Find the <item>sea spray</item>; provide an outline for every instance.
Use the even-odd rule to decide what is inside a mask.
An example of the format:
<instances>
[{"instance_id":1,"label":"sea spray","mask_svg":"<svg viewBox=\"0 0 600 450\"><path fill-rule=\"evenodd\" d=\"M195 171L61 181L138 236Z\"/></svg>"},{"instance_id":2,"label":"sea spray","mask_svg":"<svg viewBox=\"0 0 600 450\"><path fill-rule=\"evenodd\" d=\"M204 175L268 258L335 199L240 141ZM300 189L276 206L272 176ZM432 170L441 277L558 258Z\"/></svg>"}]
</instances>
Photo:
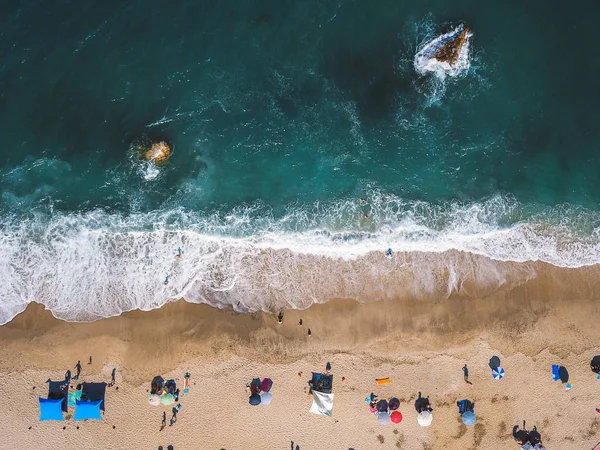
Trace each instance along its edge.
<instances>
[{"instance_id":1,"label":"sea spray","mask_svg":"<svg viewBox=\"0 0 600 450\"><path fill-rule=\"evenodd\" d=\"M528 265L516 270L512 262L544 261L562 267L577 267L600 263L599 215L579 208L525 208L513 199L497 196L480 203L463 204L456 202L434 205L423 202L408 202L392 195L374 192L365 200L352 199L291 208L278 218L259 204L211 215L176 210L125 215L94 211L80 214L68 213L40 214L3 221L0 242L0 322L8 322L31 301L41 302L59 318L75 321L99 319L134 309L148 310L182 297L189 301L244 311L272 311L282 308L306 308L313 303L341 297L366 301L409 294L417 298L459 292L464 282L484 289L519 284L536 275ZM392 247L394 256L391 262L383 252ZM469 252L456 257L451 251ZM177 258L179 248L185 252ZM162 283L167 275L170 283Z\"/></svg>"}]
</instances>

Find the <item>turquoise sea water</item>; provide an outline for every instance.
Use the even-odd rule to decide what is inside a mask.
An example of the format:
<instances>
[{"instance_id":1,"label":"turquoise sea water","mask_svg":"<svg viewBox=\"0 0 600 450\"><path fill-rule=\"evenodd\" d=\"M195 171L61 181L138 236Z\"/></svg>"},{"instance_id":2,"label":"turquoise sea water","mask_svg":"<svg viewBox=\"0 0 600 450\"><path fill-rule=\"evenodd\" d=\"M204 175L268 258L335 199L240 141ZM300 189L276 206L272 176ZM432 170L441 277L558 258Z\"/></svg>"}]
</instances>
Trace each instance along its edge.
<instances>
[{"instance_id":1,"label":"turquoise sea water","mask_svg":"<svg viewBox=\"0 0 600 450\"><path fill-rule=\"evenodd\" d=\"M597 155L600 124L597 45L594 25L600 6L591 1L576 8L563 2L500 2L385 1L217 2L167 2L155 0L119 6L88 1L32 1L0 6L0 132L3 147L0 158L0 323L6 322L33 300L43 303L62 319L83 320L118 314L129 309L158 307L174 297L244 310L302 307L340 295L362 299L373 293L356 293L356 261L369 273L384 273L386 247L398 252L464 250L500 261L542 260L559 266L576 267L600 262L600 162ZM419 74L414 67L415 54L424 44L462 22L473 30L468 70L453 78ZM167 140L175 150L167 166L156 168L138 162L129 151L130 142L142 135ZM373 291L386 291L382 276L376 275ZM437 268L461 271L454 260ZM383 259L366 258L377 251ZM184 258L174 257L181 246Z\"/></svg>"}]
</instances>

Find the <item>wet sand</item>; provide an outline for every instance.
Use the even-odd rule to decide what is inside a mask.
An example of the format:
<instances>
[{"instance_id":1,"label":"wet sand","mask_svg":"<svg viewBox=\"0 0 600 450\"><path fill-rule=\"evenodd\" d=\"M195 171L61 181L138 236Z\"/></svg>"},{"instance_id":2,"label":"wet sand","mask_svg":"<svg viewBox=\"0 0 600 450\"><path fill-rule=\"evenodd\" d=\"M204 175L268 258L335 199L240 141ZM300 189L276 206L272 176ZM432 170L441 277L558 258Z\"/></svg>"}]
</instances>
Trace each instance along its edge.
<instances>
[{"instance_id":1,"label":"wet sand","mask_svg":"<svg viewBox=\"0 0 600 450\"><path fill-rule=\"evenodd\" d=\"M30 304L26 311L0 329L0 340L4 350L0 356L0 408L4 413L4 444L8 448L86 449L155 448L172 444L175 449L290 449L290 440L302 450L355 449L455 449L518 448L511 436L512 426L525 420L529 428L536 424L548 449L592 448L600 439L600 414L595 412L600 383L588 367L592 357L600 352L599 304L600 280L598 267L570 270L539 266L536 277L516 287L488 295L472 286L462 286L462 294L437 302L408 299L391 299L363 305L347 299L333 300L302 311L286 311L281 326L274 316L262 313L244 314L178 301L149 313L136 311L91 323L68 323L56 319L40 305ZM106 413L102 422L39 422L37 396L47 394L46 379L59 379L81 359L83 381L109 381L112 368L117 367L117 385L106 390ZM186 370L192 373L191 392L182 398L178 423L159 432L163 408L149 406L146 400L152 376L174 377L181 384ZM332 419L309 414L311 399L303 393L311 371L323 371L328 361L333 365L335 401ZM372 391L382 398L399 397L404 420L398 425L379 425L363 400ZM244 385L254 377L273 378L273 402L268 406L250 407ZM413 403L419 391L430 396L435 418L430 428L419 428ZM466 397L476 403L477 425L468 428L460 423L456 401ZM575 388L569 391L551 378L551 364L566 365ZM488 361L492 355L500 356L507 377L500 382L492 379ZM461 367L468 363L472 385L464 383ZM392 383L377 387L374 379L390 376ZM86 364L92 354L93 364Z\"/></svg>"}]
</instances>

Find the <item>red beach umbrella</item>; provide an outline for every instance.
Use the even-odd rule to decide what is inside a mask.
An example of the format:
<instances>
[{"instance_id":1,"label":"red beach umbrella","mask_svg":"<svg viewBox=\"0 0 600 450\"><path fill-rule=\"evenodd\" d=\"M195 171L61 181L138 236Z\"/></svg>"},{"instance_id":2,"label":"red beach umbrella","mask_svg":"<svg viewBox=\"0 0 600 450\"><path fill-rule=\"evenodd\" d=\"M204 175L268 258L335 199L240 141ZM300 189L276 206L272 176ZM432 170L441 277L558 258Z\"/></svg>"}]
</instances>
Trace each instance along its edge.
<instances>
[{"instance_id":1,"label":"red beach umbrella","mask_svg":"<svg viewBox=\"0 0 600 450\"><path fill-rule=\"evenodd\" d=\"M390 416L391 421L396 424L401 422L403 417L401 413L398 411L393 411Z\"/></svg>"}]
</instances>

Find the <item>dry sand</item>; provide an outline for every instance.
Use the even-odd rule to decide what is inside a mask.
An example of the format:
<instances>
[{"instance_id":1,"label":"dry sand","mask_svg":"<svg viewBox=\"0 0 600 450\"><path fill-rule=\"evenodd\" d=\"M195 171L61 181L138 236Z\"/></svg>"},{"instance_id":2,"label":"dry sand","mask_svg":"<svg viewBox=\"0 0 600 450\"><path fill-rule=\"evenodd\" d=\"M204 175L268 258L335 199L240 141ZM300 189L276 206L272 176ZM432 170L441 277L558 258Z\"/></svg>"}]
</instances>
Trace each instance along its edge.
<instances>
[{"instance_id":1,"label":"dry sand","mask_svg":"<svg viewBox=\"0 0 600 450\"><path fill-rule=\"evenodd\" d=\"M85 324L60 322L38 304L31 304L25 312L0 329L0 409L3 421L2 448L29 449L154 449L172 444L175 450L196 449L290 449L291 440L300 450L431 449L518 449L511 436L512 426L525 420L529 428L536 424L548 449L592 449L600 439L600 416L594 409L600 406L600 383L588 367L592 357L600 352L599 306L595 300L600 287L598 267L575 270L546 269L521 287L477 299L464 295L437 303L391 300L363 306L350 300L336 300L301 311L287 311L281 326L273 316L260 313L243 315L179 301L155 311L126 313L121 316ZM47 394L46 379L59 379L81 359L83 381L109 381L112 368L117 367L117 386L107 389L105 419L100 422L39 422L37 396ZM152 376L174 377L180 384L185 371L192 372L191 392L181 398L182 409L174 426L160 430L163 407L151 407L146 400ZM308 413L312 399L303 394L311 371L323 371L328 361L333 365L335 401L332 419ZM399 397L404 420L399 425L379 425L363 400L373 391L381 398ZM268 406L250 407L245 386L253 377L272 377L273 402ZM419 390L432 400L434 420L430 428L419 428L413 404ZM456 401L467 397L476 403L477 425L468 428L460 423ZM570 392L550 377L553 362L567 366L574 386ZM499 355L507 375L503 381L494 381L487 363L492 355ZM468 363L472 385L464 383L461 368ZM376 386L375 378L391 377L390 385ZM93 364L86 364L92 354Z\"/></svg>"}]
</instances>

